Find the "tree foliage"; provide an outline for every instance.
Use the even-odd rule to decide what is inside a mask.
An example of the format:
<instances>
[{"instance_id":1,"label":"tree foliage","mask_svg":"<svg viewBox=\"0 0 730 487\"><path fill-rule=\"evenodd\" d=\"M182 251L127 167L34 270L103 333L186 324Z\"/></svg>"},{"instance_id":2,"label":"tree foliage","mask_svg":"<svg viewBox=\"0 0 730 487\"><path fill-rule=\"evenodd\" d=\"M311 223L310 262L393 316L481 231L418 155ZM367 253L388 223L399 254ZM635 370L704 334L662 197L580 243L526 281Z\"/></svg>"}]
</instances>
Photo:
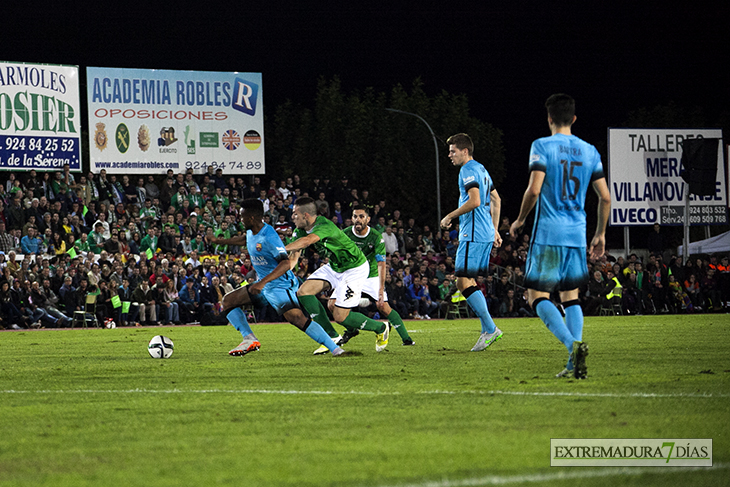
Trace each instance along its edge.
<instances>
[{"instance_id":1,"label":"tree foliage","mask_svg":"<svg viewBox=\"0 0 730 487\"><path fill-rule=\"evenodd\" d=\"M429 97L418 78L408 90L397 84L387 94L370 88L345 93L338 78L319 80L313 108L297 105L289 101L277 107L273 119L267 119L267 167L270 172L286 176L297 174L305 181L317 176L328 176L334 181L347 174L353 187L369 190L373 199L386 199L393 210L397 206L405 215L414 215L422 223L434 223L436 215L436 157L432 138L426 126L415 117L385 110L391 108L416 114L428 121L438 140L441 188L441 203L445 213L456 207L458 200L457 173L447 156L448 149L444 141L453 133L466 132L473 138L475 145L475 158L485 165L496 182L503 180L505 157L501 131L490 124L470 116L468 98L464 95L453 95L444 91Z\"/></svg>"}]
</instances>

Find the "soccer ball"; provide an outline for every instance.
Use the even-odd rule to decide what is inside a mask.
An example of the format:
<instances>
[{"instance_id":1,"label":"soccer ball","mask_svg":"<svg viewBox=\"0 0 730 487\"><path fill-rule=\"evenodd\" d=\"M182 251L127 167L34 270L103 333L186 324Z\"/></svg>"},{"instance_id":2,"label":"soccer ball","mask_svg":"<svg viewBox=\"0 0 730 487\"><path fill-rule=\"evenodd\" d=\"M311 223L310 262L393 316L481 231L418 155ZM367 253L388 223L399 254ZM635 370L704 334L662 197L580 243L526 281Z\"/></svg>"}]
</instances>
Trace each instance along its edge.
<instances>
[{"instance_id":1,"label":"soccer ball","mask_svg":"<svg viewBox=\"0 0 730 487\"><path fill-rule=\"evenodd\" d=\"M169 338L164 336L158 335L151 339L148 345L148 351L151 357L159 359L168 358L172 355L174 347L173 342Z\"/></svg>"}]
</instances>

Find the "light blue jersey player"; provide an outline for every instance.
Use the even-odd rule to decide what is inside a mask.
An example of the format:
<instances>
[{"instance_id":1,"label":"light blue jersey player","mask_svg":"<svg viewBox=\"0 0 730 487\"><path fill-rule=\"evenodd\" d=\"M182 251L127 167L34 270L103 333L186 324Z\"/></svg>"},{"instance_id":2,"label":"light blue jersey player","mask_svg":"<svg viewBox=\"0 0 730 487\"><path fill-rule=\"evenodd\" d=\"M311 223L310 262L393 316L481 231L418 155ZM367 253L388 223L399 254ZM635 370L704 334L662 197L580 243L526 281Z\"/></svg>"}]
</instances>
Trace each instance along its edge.
<instances>
[{"instance_id":1,"label":"light blue jersey player","mask_svg":"<svg viewBox=\"0 0 730 487\"><path fill-rule=\"evenodd\" d=\"M523 198L520 214L509 230L515 237L534 206L536 211L532 237L526 265L525 284L528 289L528 299L532 307L550 330L565 346L570 354L566 368L556 376L583 379L588 375L585 360L589 347L582 341L583 315L578 298L578 288L588 281L586 257L586 220L584 208L587 189L591 185L599 198L597 229L591 242L590 252L593 257L601 257L605 248L605 231L610 209L610 197L599 155L595 147L572 135L571 127L576 118L574 101L569 95L557 94L547 99L548 122L552 135L533 142L530 155L530 180ZM557 308L549 299L551 292L558 290L565 311L565 321Z\"/></svg>"},{"instance_id":2,"label":"light blue jersey player","mask_svg":"<svg viewBox=\"0 0 730 487\"><path fill-rule=\"evenodd\" d=\"M453 219L459 217L458 243L455 266L457 287L481 321L481 334L472 351L482 351L502 337L502 332L495 324L488 310L486 299L475 282L478 275L486 275L489 267L489 257L493 245L499 247L502 240L495 228L499 219L501 200L486 169L472 157L473 149L473 142L467 134L456 134L448 139L449 149L449 157L455 166L460 167L459 180L460 199L458 208L445 216L441 222L441 227L445 229L450 227Z\"/></svg>"},{"instance_id":3,"label":"light blue jersey player","mask_svg":"<svg viewBox=\"0 0 730 487\"><path fill-rule=\"evenodd\" d=\"M228 319L244 338L240 345L229 352L230 355L240 356L260 349L261 344L252 331L241 307L264 298L278 313L321 345L325 346L333 355L338 356L345 354L344 350L336 345L319 324L313 321L300 310L296 294L298 287L298 281L292 272L289 257L276 231L269 225L263 222L263 203L257 199L249 199L242 202L243 215L242 220L247 231L246 237L240 236L229 238L211 238L211 243L216 244L240 246L246 244L251 260L259 280L253 284L238 288L226 294L223 299L223 309Z\"/></svg>"},{"instance_id":4,"label":"light blue jersey player","mask_svg":"<svg viewBox=\"0 0 730 487\"><path fill-rule=\"evenodd\" d=\"M282 261L288 261L288 255L280 238L275 229L269 225L264 223L258 233L254 234L252 229L248 229L246 233L246 244L249 255L257 276L266 276L271 275ZM276 311L280 316L290 309L298 307L298 300L295 294L299 287L299 281L290 269L282 275L270 281L262 290L260 294Z\"/></svg>"}]
</instances>

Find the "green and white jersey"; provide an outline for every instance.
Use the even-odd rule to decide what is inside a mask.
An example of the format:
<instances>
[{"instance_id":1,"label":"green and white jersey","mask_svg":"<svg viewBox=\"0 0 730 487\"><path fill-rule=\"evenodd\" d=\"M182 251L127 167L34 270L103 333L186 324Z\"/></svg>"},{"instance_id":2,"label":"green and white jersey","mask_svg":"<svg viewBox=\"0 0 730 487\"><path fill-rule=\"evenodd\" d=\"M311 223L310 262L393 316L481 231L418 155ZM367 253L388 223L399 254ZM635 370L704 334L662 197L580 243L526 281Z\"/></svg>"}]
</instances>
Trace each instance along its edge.
<instances>
[{"instance_id":1,"label":"green and white jersey","mask_svg":"<svg viewBox=\"0 0 730 487\"><path fill-rule=\"evenodd\" d=\"M323 257L328 257L330 266L335 272L340 273L358 267L366 262L366 258L353 241L349 238L331 221L323 216L318 216L312 229L308 232L302 229L296 228L293 235L295 240L312 233L318 235L320 240L313 245L315 250Z\"/></svg>"},{"instance_id":2,"label":"green and white jersey","mask_svg":"<svg viewBox=\"0 0 730 487\"><path fill-rule=\"evenodd\" d=\"M362 251L366 258L370 267L370 272L368 277L378 277L378 262L385 261L386 251L382 234L370 226L365 236L359 236L354 232L353 225L343 230L343 231L356 245Z\"/></svg>"}]
</instances>

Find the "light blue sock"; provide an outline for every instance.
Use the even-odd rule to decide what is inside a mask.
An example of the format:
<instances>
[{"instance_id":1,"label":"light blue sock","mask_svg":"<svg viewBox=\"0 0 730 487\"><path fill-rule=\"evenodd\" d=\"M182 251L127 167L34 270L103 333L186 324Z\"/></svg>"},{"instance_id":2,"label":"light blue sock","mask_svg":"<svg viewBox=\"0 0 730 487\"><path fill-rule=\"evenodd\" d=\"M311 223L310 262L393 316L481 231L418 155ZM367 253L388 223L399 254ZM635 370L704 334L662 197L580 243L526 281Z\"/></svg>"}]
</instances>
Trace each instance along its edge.
<instances>
[{"instance_id":1,"label":"light blue sock","mask_svg":"<svg viewBox=\"0 0 730 487\"><path fill-rule=\"evenodd\" d=\"M481 333L494 333L496 326L488 310L488 307L486 299L482 292L478 288L470 293L466 299L468 304L479 318L481 322ZM463 292L468 294L468 289Z\"/></svg>"},{"instance_id":2,"label":"light blue sock","mask_svg":"<svg viewBox=\"0 0 730 487\"><path fill-rule=\"evenodd\" d=\"M252 335L253 333L248 323L246 316L244 312L241 307L237 307L228 312L227 318L237 330L241 333L242 337L246 338L248 335Z\"/></svg>"},{"instance_id":3,"label":"light blue sock","mask_svg":"<svg viewBox=\"0 0 730 487\"><path fill-rule=\"evenodd\" d=\"M559 310L550 300L544 298L536 300L537 304L533 303L536 313L549 329L566 347L570 353L572 353L574 337L568 329Z\"/></svg>"},{"instance_id":4,"label":"light blue sock","mask_svg":"<svg viewBox=\"0 0 730 487\"><path fill-rule=\"evenodd\" d=\"M580 304L576 304L565 307L565 322L568 329L575 339L577 341L582 341L582 333L584 321L583 313Z\"/></svg>"},{"instance_id":5,"label":"light blue sock","mask_svg":"<svg viewBox=\"0 0 730 487\"><path fill-rule=\"evenodd\" d=\"M330 352L333 352L338 346L334 342L324 330L317 322L311 321L307 327L304 331L308 336L318 343L327 347Z\"/></svg>"}]
</instances>

